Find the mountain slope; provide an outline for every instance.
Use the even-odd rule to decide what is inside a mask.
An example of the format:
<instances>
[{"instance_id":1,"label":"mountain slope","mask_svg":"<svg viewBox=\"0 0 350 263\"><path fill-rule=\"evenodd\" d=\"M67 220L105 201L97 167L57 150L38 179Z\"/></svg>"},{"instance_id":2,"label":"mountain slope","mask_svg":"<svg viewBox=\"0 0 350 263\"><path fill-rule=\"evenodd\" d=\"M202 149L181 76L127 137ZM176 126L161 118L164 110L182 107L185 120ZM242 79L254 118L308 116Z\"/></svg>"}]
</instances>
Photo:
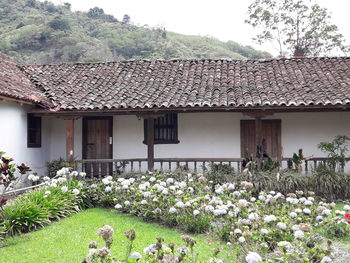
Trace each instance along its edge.
<instances>
[{"instance_id":1,"label":"mountain slope","mask_svg":"<svg viewBox=\"0 0 350 263\"><path fill-rule=\"evenodd\" d=\"M166 31L164 28L157 28L141 27L130 24L128 17L124 18L121 22L112 16L104 13L102 9L95 7L86 12L71 12L69 4L58 6L46 1L42 2L34 0L0 0L0 50L24 62L35 63L71 62L82 61L98 61L132 59L159 59L182 58L231 58L236 59L270 57L267 52L258 51L248 46L243 46L232 41L223 42L213 38L197 36L190 36Z\"/></svg>"}]
</instances>

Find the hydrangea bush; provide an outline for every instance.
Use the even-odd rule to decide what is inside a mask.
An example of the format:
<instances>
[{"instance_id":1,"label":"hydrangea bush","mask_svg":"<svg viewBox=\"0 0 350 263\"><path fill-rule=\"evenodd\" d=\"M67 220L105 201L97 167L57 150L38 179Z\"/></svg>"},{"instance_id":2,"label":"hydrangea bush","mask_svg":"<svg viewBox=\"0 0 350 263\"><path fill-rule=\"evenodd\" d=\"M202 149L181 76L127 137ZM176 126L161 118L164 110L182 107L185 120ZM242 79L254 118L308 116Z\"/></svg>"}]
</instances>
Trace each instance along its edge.
<instances>
[{"instance_id":1,"label":"hydrangea bush","mask_svg":"<svg viewBox=\"0 0 350 263\"><path fill-rule=\"evenodd\" d=\"M156 238L156 242L145 247L142 253L134 251L133 243L136 238L136 233L132 229L124 232L124 236L127 238L128 242L125 249L125 258L119 259L112 255L111 248L113 244L113 239L114 231L112 227L108 225L106 225L98 230L98 235L104 240L104 246L98 249L98 243L94 241L89 243L89 251L82 263L117 263L126 262L130 263L141 262L145 262L149 263L156 262L172 263L179 262L197 262L197 254L195 250L196 241L191 237L186 235L182 235L183 244L179 246L172 242L165 244L165 240L161 237ZM224 262L217 257L221 249L214 249L212 257L207 262L218 263Z\"/></svg>"},{"instance_id":2,"label":"hydrangea bush","mask_svg":"<svg viewBox=\"0 0 350 263\"><path fill-rule=\"evenodd\" d=\"M331 245L318 234L317 230L321 228L325 229L342 228L345 234L350 234L349 217L350 205L345 205L343 209L337 209L336 203L329 203L317 198L313 192L298 191L286 195L273 191L261 191L256 195L252 195L254 186L251 182L243 181L239 184L226 183L214 185L201 174L197 175L189 174L180 180L171 174L150 174L127 178L116 178L115 181L111 175L102 179L102 182L92 183L87 191L87 195L100 204L108 206L113 205L118 211L131 214L145 219L159 222L172 226L180 227L189 232L202 232L213 231L229 244L233 244L240 248L238 257L248 262L260 262L255 260L260 258L267 262L322 262L332 255Z\"/></svg>"}]
</instances>

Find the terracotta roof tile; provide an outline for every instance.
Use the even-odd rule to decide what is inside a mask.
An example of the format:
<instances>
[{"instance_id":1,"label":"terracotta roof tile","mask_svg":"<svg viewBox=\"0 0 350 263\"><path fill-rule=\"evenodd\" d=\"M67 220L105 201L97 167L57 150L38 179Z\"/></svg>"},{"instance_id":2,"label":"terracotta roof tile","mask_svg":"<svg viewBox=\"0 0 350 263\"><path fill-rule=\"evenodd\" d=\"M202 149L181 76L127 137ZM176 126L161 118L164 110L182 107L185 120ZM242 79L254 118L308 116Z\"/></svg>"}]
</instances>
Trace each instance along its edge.
<instances>
[{"instance_id":1,"label":"terracotta roof tile","mask_svg":"<svg viewBox=\"0 0 350 263\"><path fill-rule=\"evenodd\" d=\"M334 105L350 105L350 57L338 57L336 58L303 58L260 60L192 60L148 61L147 60L115 62L42 65L29 65L20 67L54 105L58 110L69 110L139 108L201 107L216 107L289 106Z\"/></svg>"},{"instance_id":2,"label":"terracotta roof tile","mask_svg":"<svg viewBox=\"0 0 350 263\"><path fill-rule=\"evenodd\" d=\"M0 52L0 95L6 97L12 98L28 102L40 104L47 107L51 105L50 101L43 95L27 77L17 66L18 62L11 58Z\"/></svg>"}]
</instances>

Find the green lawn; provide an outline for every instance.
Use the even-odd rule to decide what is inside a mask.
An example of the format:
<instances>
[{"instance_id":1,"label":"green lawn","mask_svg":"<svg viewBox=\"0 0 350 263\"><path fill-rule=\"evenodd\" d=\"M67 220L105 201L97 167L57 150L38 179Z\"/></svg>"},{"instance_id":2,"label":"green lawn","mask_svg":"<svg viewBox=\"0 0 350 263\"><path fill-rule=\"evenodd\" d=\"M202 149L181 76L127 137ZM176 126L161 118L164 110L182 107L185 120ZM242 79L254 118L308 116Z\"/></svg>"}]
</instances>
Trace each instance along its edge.
<instances>
[{"instance_id":1,"label":"green lawn","mask_svg":"<svg viewBox=\"0 0 350 263\"><path fill-rule=\"evenodd\" d=\"M54 223L38 231L9 238L4 242L4 247L0 249L0 262L13 263L51 263L62 262L66 263L75 262L80 263L88 251L87 245L91 241L98 241L101 246L103 244L102 239L97 236L97 232L100 227L107 224L113 227L115 231L112 253L122 260L125 253L125 245L126 239L123 235L124 231L131 229L135 230L137 235L134 251L142 252L144 247L155 242L155 238L160 236L164 238L166 244L172 241L179 245L184 244L180 237L183 233L177 230L164 227L154 224L146 223L137 218L118 213L113 210L94 208L79 213L69 218ZM227 246L214 240L210 245L208 241L211 238L205 235L192 235L197 241L196 250L200 254L199 259L202 260L209 258L213 248ZM227 254L231 254L234 248L226 249L223 255L227 258ZM230 255L230 263L233 259Z\"/></svg>"}]
</instances>

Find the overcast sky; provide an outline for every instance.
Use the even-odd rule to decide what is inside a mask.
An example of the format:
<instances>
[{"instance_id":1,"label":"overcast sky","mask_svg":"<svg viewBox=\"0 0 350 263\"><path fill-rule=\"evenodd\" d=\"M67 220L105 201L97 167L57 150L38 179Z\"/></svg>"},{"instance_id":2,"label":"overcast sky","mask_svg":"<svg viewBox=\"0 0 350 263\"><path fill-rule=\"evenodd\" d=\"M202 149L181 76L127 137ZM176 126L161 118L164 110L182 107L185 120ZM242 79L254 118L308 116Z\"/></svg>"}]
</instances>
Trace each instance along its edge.
<instances>
[{"instance_id":1,"label":"overcast sky","mask_svg":"<svg viewBox=\"0 0 350 263\"><path fill-rule=\"evenodd\" d=\"M112 14L121 21L124 14L130 15L131 19L134 24L154 26L162 25L169 31L185 34L190 34L208 36L212 36L225 41L232 40L245 45L250 45L256 48L268 51L276 55L278 51L271 44L267 44L260 46L252 41L252 37L255 36L255 32L250 25L243 23L247 16L247 8L253 0L177 0L170 1L168 0L68 0L50 0L55 3L59 3L68 2L72 4L72 9L77 10L86 11L90 8L97 6L103 8L105 13ZM322 7L326 7L331 13L332 17L332 22L338 26L340 31L345 37L349 45L350 43L350 27L349 20L350 0L316 0Z\"/></svg>"}]
</instances>

